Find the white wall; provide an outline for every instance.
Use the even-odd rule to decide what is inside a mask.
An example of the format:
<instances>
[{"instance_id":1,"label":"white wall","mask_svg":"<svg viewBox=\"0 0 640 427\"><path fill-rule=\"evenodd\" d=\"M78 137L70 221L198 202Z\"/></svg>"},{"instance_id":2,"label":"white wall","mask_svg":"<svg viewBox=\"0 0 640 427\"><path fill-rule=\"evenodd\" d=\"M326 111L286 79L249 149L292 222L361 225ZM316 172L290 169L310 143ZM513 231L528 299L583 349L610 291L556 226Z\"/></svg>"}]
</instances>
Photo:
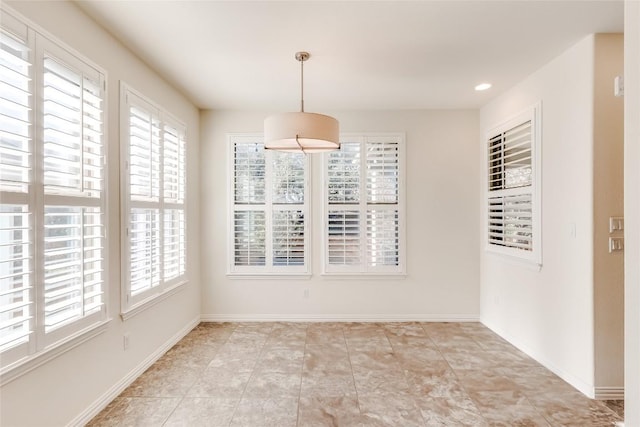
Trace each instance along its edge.
<instances>
[{"instance_id":1,"label":"white wall","mask_svg":"<svg viewBox=\"0 0 640 427\"><path fill-rule=\"evenodd\" d=\"M7 2L11 7L54 36L105 69L108 74L107 114L108 204L108 249L109 257L108 312L111 320L105 332L49 362L8 383L1 388L0 424L4 426L59 426L86 421L113 398L123 385L123 379L130 374L140 373L138 369L168 343L184 333L198 321L200 292L198 231L199 217L199 176L198 172L199 126L198 110L187 100L113 38L82 13L74 4L66 2ZM125 322L120 319L119 176L119 134L118 119L120 78L184 121L188 128L188 195L196 195L188 200L188 269L191 282L176 294ZM123 351L123 333L130 333L130 349Z\"/></svg>"},{"instance_id":2,"label":"white wall","mask_svg":"<svg viewBox=\"0 0 640 427\"><path fill-rule=\"evenodd\" d=\"M595 159L594 143L609 144L602 132L610 126L606 119L593 119L599 112L602 84L612 88L608 75L613 67L600 67L594 72L594 60L607 59L605 55L595 53L597 47L616 42L599 35L587 37L482 109L480 115L481 130L487 129L537 101L542 101L542 267L524 266L500 257L482 252L481 258L481 321L535 358L586 394L592 396L599 392L622 392L622 382L620 318L612 316L613 322L606 323L607 310L618 303L617 311L621 310L621 283L619 253L600 256L617 257L614 263L600 262L598 269L601 286L598 292L611 285L615 296L608 301L611 305L599 304L600 310L596 319L594 299L594 232L609 225L601 218L620 214L622 189L618 178L607 182L615 187L599 188L595 194L593 181L610 172L611 160L621 169L620 143L614 141L609 148L615 153L611 157ZM612 345L612 352L598 351L601 376L595 381L595 345ZM614 204L603 209L594 197L602 197L604 191L616 192ZM601 334L610 334L609 340L599 338ZM598 176L594 176L594 164L597 164ZM598 320L597 343L594 334ZM622 60L616 56L617 65ZM599 222L593 222L596 214Z\"/></svg>"},{"instance_id":3,"label":"white wall","mask_svg":"<svg viewBox=\"0 0 640 427\"><path fill-rule=\"evenodd\" d=\"M342 132L406 132L407 186L407 277L403 279L333 280L320 276L322 207L320 157L313 156L312 228L313 276L308 280L231 280L226 276L227 250L227 176L231 173L228 169L227 132L261 132L267 112L229 112L208 111L201 114L202 220L202 268L203 286L202 311L204 319L434 319L477 319L479 292L478 276L479 194L478 179L480 150L476 142L478 128L477 111L341 112L330 113L339 119ZM304 299L304 289L309 289L309 298Z\"/></svg>"},{"instance_id":4,"label":"white wall","mask_svg":"<svg viewBox=\"0 0 640 427\"><path fill-rule=\"evenodd\" d=\"M626 0L625 5L625 39L624 43L625 65L625 94L624 98L625 110L625 355L625 426L630 427L640 426L640 166L640 2L633 0Z\"/></svg>"}]
</instances>

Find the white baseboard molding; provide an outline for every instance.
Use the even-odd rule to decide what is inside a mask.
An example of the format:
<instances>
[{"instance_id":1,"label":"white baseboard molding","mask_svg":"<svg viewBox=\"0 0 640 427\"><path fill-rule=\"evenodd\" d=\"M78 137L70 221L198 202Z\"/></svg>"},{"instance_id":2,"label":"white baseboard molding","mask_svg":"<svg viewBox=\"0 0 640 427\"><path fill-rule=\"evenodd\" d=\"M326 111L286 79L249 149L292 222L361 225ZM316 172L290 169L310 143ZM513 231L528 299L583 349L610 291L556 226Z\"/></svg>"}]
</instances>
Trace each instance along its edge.
<instances>
[{"instance_id":1,"label":"white baseboard molding","mask_svg":"<svg viewBox=\"0 0 640 427\"><path fill-rule=\"evenodd\" d=\"M413 321L422 322L479 322L479 315L455 314L315 314L317 315L309 314L203 314L200 319L204 322L275 322L279 321L286 322L409 322Z\"/></svg>"},{"instance_id":2,"label":"white baseboard molding","mask_svg":"<svg viewBox=\"0 0 640 427\"><path fill-rule=\"evenodd\" d=\"M146 370L171 348L200 323L200 318L198 317L189 322L187 325L171 337L138 365L115 384L111 388L67 425L70 426L84 426L93 418L98 414L114 399L141 375Z\"/></svg>"},{"instance_id":3,"label":"white baseboard molding","mask_svg":"<svg viewBox=\"0 0 640 427\"><path fill-rule=\"evenodd\" d=\"M616 390L615 396L623 396L624 392L623 387L604 387L599 397L597 388L592 384L587 383L574 375L567 372L559 368L554 364L527 346L522 344L516 337L506 333L493 325L480 319L482 323L494 332L525 353L548 369L582 393L586 396L592 399L615 399L612 397L603 397L605 390Z\"/></svg>"},{"instance_id":4,"label":"white baseboard molding","mask_svg":"<svg viewBox=\"0 0 640 427\"><path fill-rule=\"evenodd\" d=\"M624 400L624 387L595 387L595 399L602 400Z\"/></svg>"}]
</instances>

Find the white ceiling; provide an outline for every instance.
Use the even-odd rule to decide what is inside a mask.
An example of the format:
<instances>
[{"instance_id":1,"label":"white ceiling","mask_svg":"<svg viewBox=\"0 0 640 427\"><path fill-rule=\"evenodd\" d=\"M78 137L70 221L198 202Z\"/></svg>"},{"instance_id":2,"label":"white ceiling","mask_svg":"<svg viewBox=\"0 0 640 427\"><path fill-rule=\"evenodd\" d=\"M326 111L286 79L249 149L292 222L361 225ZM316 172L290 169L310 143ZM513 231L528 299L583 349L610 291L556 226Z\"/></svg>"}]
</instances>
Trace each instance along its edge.
<instances>
[{"instance_id":1,"label":"white ceiling","mask_svg":"<svg viewBox=\"0 0 640 427\"><path fill-rule=\"evenodd\" d=\"M295 51L306 50L312 55L305 65L305 106L307 111L338 110L456 108L476 108L521 80L586 35L598 32L623 32L623 1L481 1L185 1L91 1L77 2L79 6L200 107L212 109L267 110L296 110L299 106L299 64L294 58ZM473 87L484 80L493 83L493 88L485 92L474 92Z\"/></svg>"}]
</instances>

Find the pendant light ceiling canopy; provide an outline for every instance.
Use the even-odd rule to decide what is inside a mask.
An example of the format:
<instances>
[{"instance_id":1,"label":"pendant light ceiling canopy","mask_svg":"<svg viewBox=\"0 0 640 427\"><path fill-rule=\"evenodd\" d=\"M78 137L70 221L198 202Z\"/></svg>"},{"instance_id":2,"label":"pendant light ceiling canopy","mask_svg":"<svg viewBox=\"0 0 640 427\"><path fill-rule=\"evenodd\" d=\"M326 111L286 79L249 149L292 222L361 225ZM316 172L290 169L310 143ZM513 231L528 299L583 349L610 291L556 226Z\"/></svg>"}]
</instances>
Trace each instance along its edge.
<instances>
[{"instance_id":1,"label":"pendant light ceiling canopy","mask_svg":"<svg viewBox=\"0 0 640 427\"><path fill-rule=\"evenodd\" d=\"M335 118L325 115L314 113L308 113L304 111L304 63L311 55L307 52L297 52L294 57L301 63L301 101L300 112L281 113L267 117L264 122L265 148L278 151L311 153L331 151L340 149L339 134L339 124Z\"/></svg>"}]
</instances>

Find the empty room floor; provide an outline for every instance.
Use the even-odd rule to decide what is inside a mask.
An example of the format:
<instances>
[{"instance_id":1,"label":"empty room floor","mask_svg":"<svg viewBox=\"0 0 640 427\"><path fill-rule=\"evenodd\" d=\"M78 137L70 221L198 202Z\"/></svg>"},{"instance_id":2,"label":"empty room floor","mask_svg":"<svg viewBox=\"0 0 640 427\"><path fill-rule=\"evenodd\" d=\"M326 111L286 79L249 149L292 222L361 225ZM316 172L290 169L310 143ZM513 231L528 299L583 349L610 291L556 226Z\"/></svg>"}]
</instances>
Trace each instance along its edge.
<instances>
[{"instance_id":1,"label":"empty room floor","mask_svg":"<svg viewBox=\"0 0 640 427\"><path fill-rule=\"evenodd\" d=\"M412 323L202 323L171 349L90 422L89 426L113 426L117 425L286 427L291 426L386 426L613 426L622 421L623 409L620 401L605 402L590 400L562 380L479 323Z\"/></svg>"}]
</instances>

